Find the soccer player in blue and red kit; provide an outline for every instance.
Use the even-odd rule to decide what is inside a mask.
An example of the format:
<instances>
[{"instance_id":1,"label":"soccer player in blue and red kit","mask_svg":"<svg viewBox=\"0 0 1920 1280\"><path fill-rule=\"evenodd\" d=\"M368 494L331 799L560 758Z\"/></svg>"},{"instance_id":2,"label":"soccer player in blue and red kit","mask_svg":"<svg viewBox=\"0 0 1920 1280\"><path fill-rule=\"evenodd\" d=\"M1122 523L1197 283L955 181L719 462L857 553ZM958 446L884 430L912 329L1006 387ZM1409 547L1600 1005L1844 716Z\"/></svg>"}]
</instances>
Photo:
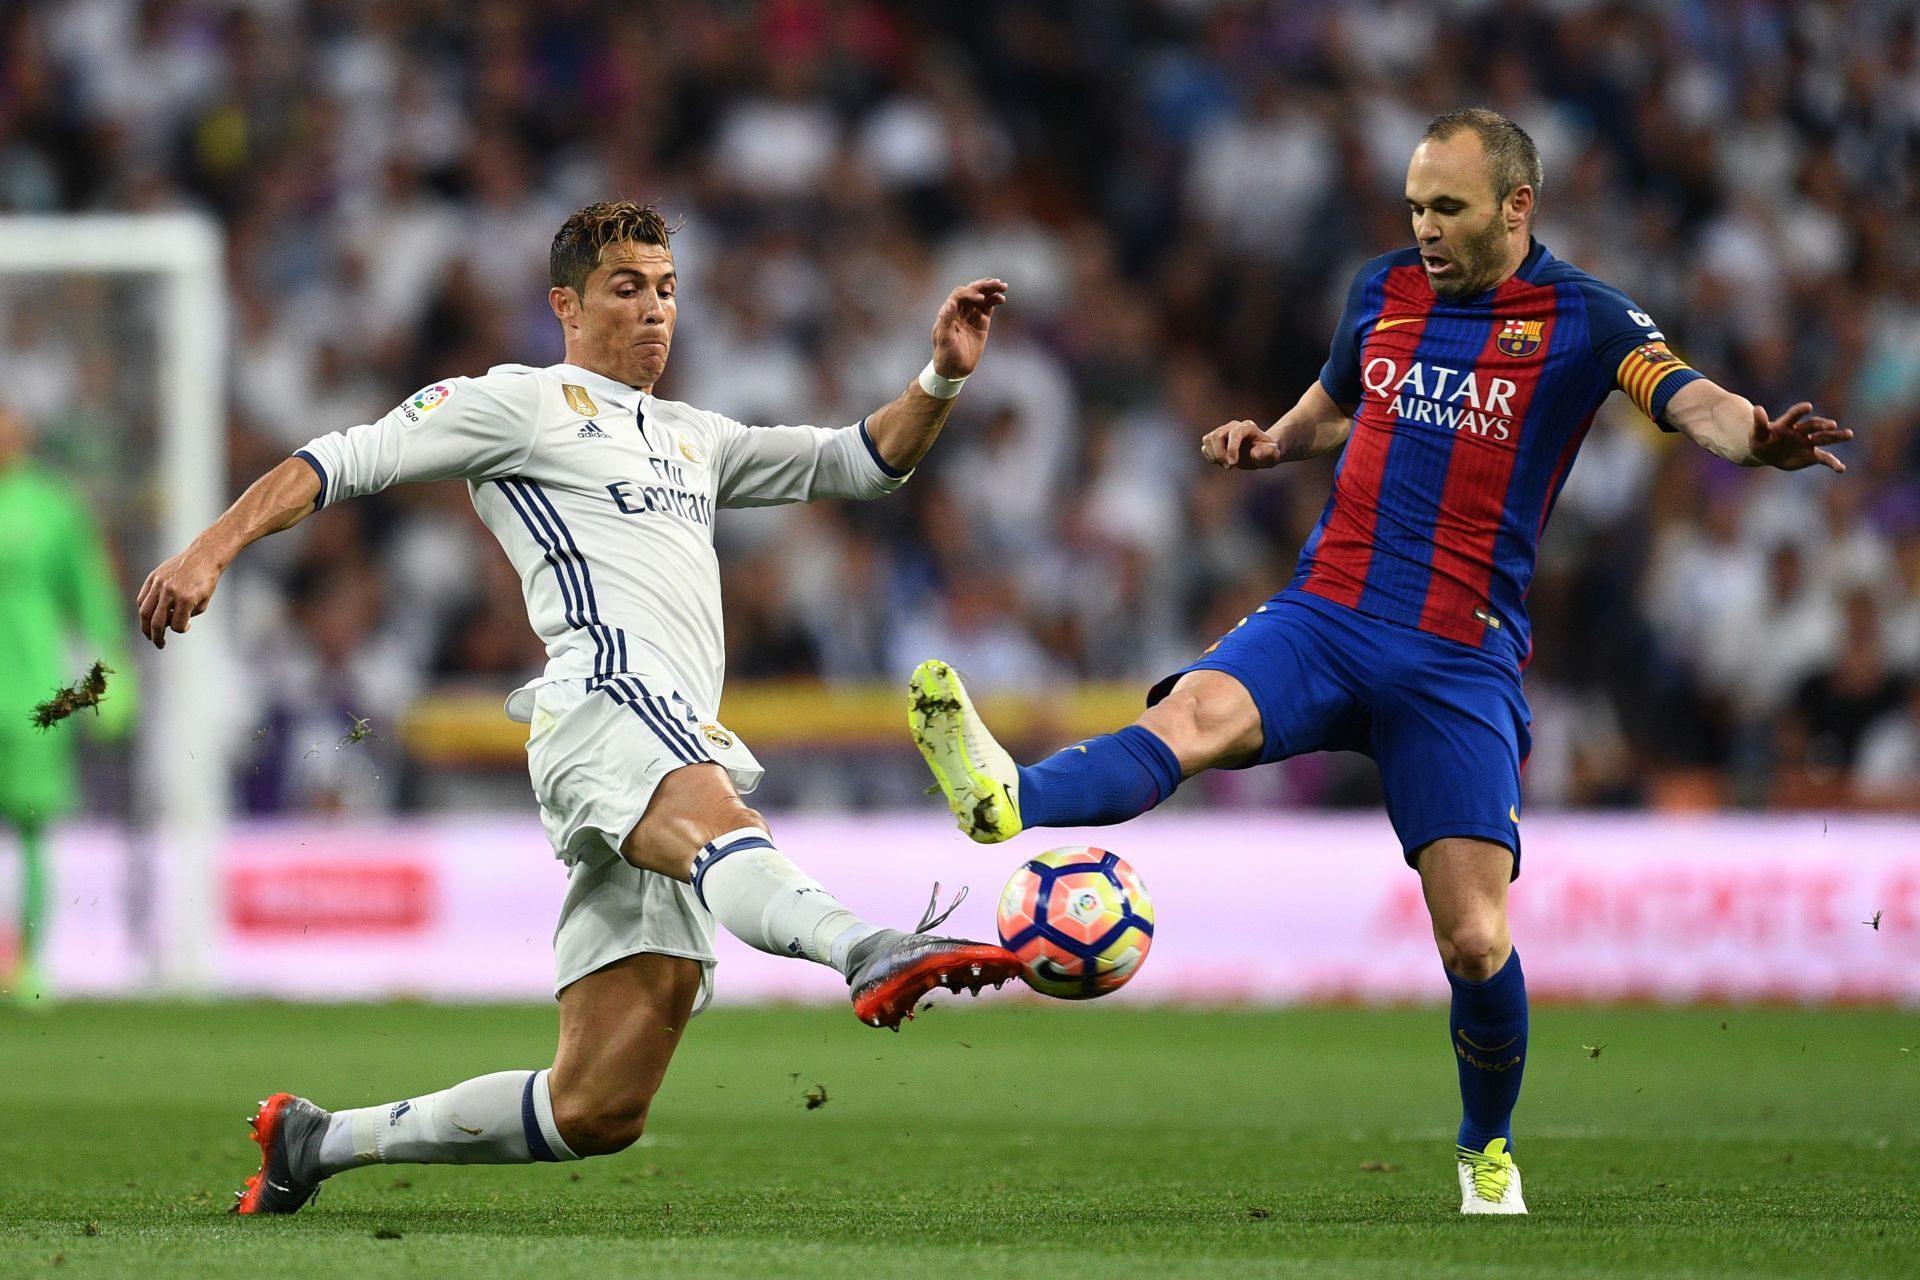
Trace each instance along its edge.
<instances>
[{"instance_id":1,"label":"soccer player in blue and red kit","mask_svg":"<svg viewBox=\"0 0 1920 1280\"><path fill-rule=\"evenodd\" d=\"M1528 1039L1526 988L1506 917L1508 882L1519 873L1520 767L1531 745L1521 673L1531 649L1525 600L1543 527L1598 406L1617 387L1656 423L1739 465L1845 470L1827 448L1852 436L1800 403L1778 418L1701 376L1669 349L1655 322L1620 292L1554 257L1530 234L1542 173L1535 145L1521 128L1493 112L1467 108L1434 118L1412 158L1405 187L1416 246L1369 261L1355 277L1321 377L1270 429L1238 420L1205 434L1202 455L1225 469L1260 469L1343 449L1332 493L1289 584L1185 669L1156 684L1137 723L1019 768L992 739L947 663L924 662L912 678L914 735L966 833L988 843L1033 827L1118 823L1162 803L1184 778L1214 767L1247 767L1317 750L1359 750L1378 762L1388 815L1421 883L1452 994L1450 1030L1463 1104L1457 1158L1463 1213L1525 1213L1509 1143Z\"/></svg>"}]
</instances>

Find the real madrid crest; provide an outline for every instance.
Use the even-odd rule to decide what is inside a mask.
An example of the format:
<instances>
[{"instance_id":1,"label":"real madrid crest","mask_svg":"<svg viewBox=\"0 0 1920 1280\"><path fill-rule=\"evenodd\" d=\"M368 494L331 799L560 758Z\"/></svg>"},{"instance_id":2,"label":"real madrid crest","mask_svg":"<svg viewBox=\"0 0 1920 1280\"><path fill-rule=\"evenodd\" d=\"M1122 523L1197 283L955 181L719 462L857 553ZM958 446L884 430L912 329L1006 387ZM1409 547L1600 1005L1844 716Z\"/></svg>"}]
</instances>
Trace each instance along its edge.
<instances>
[{"instance_id":1,"label":"real madrid crest","mask_svg":"<svg viewBox=\"0 0 1920 1280\"><path fill-rule=\"evenodd\" d=\"M1545 321L1512 319L1504 322L1496 339L1496 348L1507 356L1522 358L1533 355L1541 345Z\"/></svg>"},{"instance_id":2,"label":"real madrid crest","mask_svg":"<svg viewBox=\"0 0 1920 1280\"><path fill-rule=\"evenodd\" d=\"M597 416L598 408L584 387L573 384L563 384L562 389L568 406L575 412L589 418Z\"/></svg>"},{"instance_id":3,"label":"real madrid crest","mask_svg":"<svg viewBox=\"0 0 1920 1280\"><path fill-rule=\"evenodd\" d=\"M697 465L703 464L705 460L704 455L683 435L676 434L676 441L679 453L687 462Z\"/></svg>"},{"instance_id":4,"label":"real madrid crest","mask_svg":"<svg viewBox=\"0 0 1920 1280\"><path fill-rule=\"evenodd\" d=\"M702 735L715 747L722 750L730 749L734 744L734 740L730 733L717 724L709 723L699 725Z\"/></svg>"}]
</instances>

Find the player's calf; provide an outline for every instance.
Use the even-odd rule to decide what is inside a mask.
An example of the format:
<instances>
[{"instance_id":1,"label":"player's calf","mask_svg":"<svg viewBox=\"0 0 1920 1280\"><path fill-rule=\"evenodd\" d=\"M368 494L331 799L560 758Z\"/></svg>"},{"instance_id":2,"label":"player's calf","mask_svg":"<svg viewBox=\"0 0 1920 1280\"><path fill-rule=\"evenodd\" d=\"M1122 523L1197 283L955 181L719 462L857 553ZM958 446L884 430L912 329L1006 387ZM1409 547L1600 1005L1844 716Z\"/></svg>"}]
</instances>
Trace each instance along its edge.
<instances>
[{"instance_id":1,"label":"player's calf","mask_svg":"<svg viewBox=\"0 0 1920 1280\"><path fill-rule=\"evenodd\" d=\"M611 1155L631 1147L643 1135L651 1098L634 1093L588 1096L562 1091L553 1096L553 1110L556 1127L568 1147L580 1157Z\"/></svg>"},{"instance_id":2,"label":"player's calf","mask_svg":"<svg viewBox=\"0 0 1920 1280\"><path fill-rule=\"evenodd\" d=\"M306 1100L282 1093L268 1098L252 1121L262 1152L261 1169L237 1195L236 1213L293 1213L311 1199L324 1179L357 1166L380 1163L498 1164L579 1159L558 1133L544 1070L500 1072L470 1080L438 1092L378 1106L329 1113Z\"/></svg>"},{"instance_id":3,"label":"player's calf","mask_svg":"<svg viewBox=\"0 0 1920 1280\"><path fill-rule=\"evenodd\" d=\"M1257 705L1241 681L1221 671L1205 669L1186 672L1136 723L1159 739L1174 756L1180 780L1212 768L1245 765L1258 760L1265 743L1264 727Z\"/></svg>"},{"instance_id":4,"label":"player's calf","mask_svg":"<svg viewBox=\"0 0 1920 1280\"><path fill-rule=\"evenodd\" d=\"M1116 824L1147 812L1170 797L1184 778L1216 765L1255 760L1264 742L1261 718L1249 692L1233 677L1211 670L1190 671L1134 725L1076 743L1030 766L1018 766L987 730L956 672L946 663L930 659L915 670L910 687L910 728L962 831L982 844L1005 840L1025 828Z\"/></svg>"},{"instance_id":5,"label":"player's calf","mask_svg":"<svg viewBox=\"0 0 1920 1280\"><path fill-rule=\"evenodd\" d=\"M1421 849L1416 857L1436 941L1450 985L1449 1040L1456 1066L1462 1107L1457 1140L1464 1213L1525 1213L1511 1154L1512 1117L1521 1088L1529 1039L1529 1006L1521 961L1511 942L1505 903L1514 859L1506 847L1475 838L1444 838Z\"/></svg>"}]
</instances>

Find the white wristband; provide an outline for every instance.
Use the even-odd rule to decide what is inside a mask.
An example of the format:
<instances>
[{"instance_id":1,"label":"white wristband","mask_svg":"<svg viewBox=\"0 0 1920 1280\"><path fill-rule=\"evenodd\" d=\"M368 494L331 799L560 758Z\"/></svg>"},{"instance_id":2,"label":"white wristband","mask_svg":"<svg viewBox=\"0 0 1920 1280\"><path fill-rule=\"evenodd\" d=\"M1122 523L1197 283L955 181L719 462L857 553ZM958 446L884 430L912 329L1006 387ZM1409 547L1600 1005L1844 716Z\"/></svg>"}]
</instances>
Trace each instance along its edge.
<instances>
[{"instance_id":1,"label":"white wristband","mask_svg":"<svg viewBox=\"0 0 1920 1280\"><path fill-rule=\"evenodd\" d=\"M931 359L920 373L918 379L919 386L930 397L945 400L956 397L967 379L967 374L957 378L948 378L937 373L933 362Z\"/></svg>"}]
</instances>

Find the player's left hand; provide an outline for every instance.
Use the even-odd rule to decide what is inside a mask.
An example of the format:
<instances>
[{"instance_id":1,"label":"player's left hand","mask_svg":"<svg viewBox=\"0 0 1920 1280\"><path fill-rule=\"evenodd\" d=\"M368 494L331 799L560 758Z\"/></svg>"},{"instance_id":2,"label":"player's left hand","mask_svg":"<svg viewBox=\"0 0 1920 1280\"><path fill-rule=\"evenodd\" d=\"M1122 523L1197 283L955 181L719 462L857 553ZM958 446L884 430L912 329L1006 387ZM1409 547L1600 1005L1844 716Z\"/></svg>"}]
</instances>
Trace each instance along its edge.
<instances>
[{"instance_id":1,"label":"player's left hand","mask_svg":"<svg viewBox=\"0 0 1920 1280\"><path fill-rule=\"evenodd\" d=\"M1845 472L1846 466L1825 447L1852 440L1852 429L1838 427L1834 420L1813 415L1812 404L1802 401L1771 421L1765 409L1758 405L1753 406L1754 423L1748 450L1761 464L1788 471L1798 470L1815 465L1824 465L1838 472Z\"/></svg>"},{"instance_id":2,"label":"player's left hand","mask_svg":"<svg viewBox=\"0 0 1920 1280\"><path fill-rule=\"evenodd\" d=\"M1007 283L988 277L954 289L941 306L932 329L933 361L936 374L949 379L969 376L977 366L987 340L993 310L1007 300Z\"/></svg>"}]
</instances>

